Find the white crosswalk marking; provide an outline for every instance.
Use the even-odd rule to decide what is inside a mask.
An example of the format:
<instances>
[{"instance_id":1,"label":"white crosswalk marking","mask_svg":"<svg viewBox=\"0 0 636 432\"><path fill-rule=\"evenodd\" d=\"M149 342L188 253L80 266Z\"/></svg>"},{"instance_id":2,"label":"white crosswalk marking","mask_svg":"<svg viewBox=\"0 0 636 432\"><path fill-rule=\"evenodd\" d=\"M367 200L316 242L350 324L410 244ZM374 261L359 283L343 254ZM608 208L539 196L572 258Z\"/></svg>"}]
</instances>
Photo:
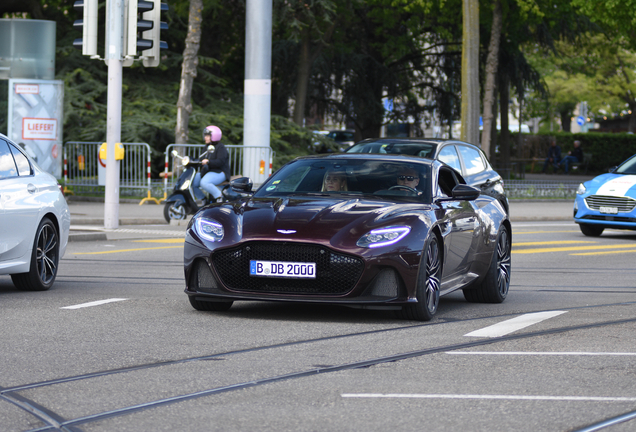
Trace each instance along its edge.
<instances>
[{"instance_id":1,"label":"white crosswalk marking","mask_svg":"<svg viewBox=\"0 0 636 432\"><path fill-rule=\"evenodd\" d=\"M530 313L483 328L469 333L463 336L470 337L489 337L491 338L500 337L538 323L565 313L567 311L548 311L546 312Z\"/></svg>"},{"instance_id":2,"label":"white crosswalk marking","mask_svg":"<svg viewBox=\"0 0 636 432\"><path fill-rule=\"evenodd\" d=\"M80 304L70 306L62 307L60 308L63 309L76 309L95 306L101 305L113 302L124 301L128 299L122 298L113 298L109 299L96 301Z\"/></svg>"}]
</instances>

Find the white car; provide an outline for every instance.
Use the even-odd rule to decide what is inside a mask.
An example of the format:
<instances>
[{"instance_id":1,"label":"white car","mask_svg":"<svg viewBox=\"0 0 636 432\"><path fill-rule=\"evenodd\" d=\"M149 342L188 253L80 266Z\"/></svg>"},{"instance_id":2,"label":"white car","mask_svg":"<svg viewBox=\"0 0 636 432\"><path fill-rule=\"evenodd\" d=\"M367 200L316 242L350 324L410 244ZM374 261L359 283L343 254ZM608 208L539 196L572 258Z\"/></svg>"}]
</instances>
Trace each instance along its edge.
<instances>
[{"instance_id":1,"label":"white car","mask_svg":"<svg viewBox=\"0 0 636 432\"><path fill-rule=\"evenodd\" d=\"M43 170L17 145L12 142L4 135L0 134L0 275L10 275L15 286L20 290L41 291L49 289L53 284L57 275L59 260L64 254L68 243L70 224L70 211L56 178Z\"/></svg>"}]
</instances>

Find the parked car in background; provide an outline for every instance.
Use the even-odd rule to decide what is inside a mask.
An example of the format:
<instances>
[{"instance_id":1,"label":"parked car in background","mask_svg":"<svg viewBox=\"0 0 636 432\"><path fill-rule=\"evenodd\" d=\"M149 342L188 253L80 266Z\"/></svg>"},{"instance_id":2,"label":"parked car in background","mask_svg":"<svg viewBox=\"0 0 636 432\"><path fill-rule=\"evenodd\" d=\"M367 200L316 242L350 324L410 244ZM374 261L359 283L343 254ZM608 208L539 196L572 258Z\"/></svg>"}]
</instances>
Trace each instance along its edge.
<instances>
[{"instance_id":1,"label":"parked car in background","mask_svg":"<svg viewBox=\"0 0 636 432\"><path fill-rule=\"evenodd\" d=\"M482 150L476 146L462 141L454 140L415 138L377 138L360 141L346 150L347 153L370 153L415 156L440 160L458 171L464 178L467 184L479 188L483 194L489 195L497 199L508 214L509 210L509 203L505 192L503 179L491 166Z\"/></svg>"},{"instance_id":2,"label":"parked car in background","mask_svg":"<svg viewBox=\"0 0 636 432\"><path fill-rule=\"evenodd\" d=\"M600 236L605 228L636 230L636 154L609 172L598 176L591 180L581 184L578 189L574 204L574 221L578 224L582 233L587 236Z\"/></svg>"},{"instance_id":3,"label":"parked car in background","mask_svg":"<svg viewBox=\"0 0 636 432\"><path fill-rule=\"evenodd\" d=\"M437 311L440 296L460 289L469 302L502 303L508 294L511 268L511 226L507 215L497 200L468 185L457 171L438 161L419 157L347 153L298 158L288 163L269 178L253 195L238 202L210 205L197 213L187 228L184 249L186 292L192 307L205 311L226 311L237 301L275 301L325 303L354 307L395 310L401 319L430 320ZM246 177L232 181L232 185L238 192L251 194L252 182Z\"/></svg>"},{"instance_id":4,"label":"parked car in background","mask_svg":"<svg viewBox=\"0 0 636 432\"><path fill-rule=\"evenodd\" d=\"M59 184L54 176L42 170L23 150L4 135L0 134L0 275L10 275L15 286L22 290L40 291L49 289L54 283L58 270L59 260L64 255L68 241L70 225L70 212Z\"/></svg>"},{"instance_id":5,"label":"parked car in background","mask_svg":"<svg viewBox=\"0 0 636 432\"><path fill-rule=\"evenodd\" d=\"M343 152L355 143L354 134L354 130L331 130L329 131L315 131L314 134L323 135L329 140L335 142L335 146L331 145L325 145L325 143L318 141L314 142L314 145L316 153L330 153L338 151Z\"/></svg>"}]
</instances>

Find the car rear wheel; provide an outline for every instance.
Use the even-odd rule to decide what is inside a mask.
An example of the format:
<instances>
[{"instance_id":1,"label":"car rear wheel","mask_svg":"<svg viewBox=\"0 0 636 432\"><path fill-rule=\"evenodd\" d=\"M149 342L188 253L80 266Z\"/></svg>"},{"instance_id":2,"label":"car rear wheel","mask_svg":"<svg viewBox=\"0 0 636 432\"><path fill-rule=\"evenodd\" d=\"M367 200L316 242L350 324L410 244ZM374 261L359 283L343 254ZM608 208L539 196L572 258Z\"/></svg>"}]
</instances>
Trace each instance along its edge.
<instances>
[{"instance_id":1,"label":"car rear wheel","mask_svg":"<svg viewBox=\"0 0 636 432\"><path fill-rule=\"evenodd\" d=\"M439 241L437 235L432 235L427 244L425 251L425 264L420 266L417 284L416 294L418 302L415 304L410 304L405 306L398 312L398 316L403 319L423 321L427 321L431 319L437 311L440 297L440 290L442 270L442 265Z\"/></svg>"},{"instance_id":2,"label":"car rear wheel","mask_svg":"<svg viewBox=\"0 0 636 432\"><path fill-rule=\"evenodd\" d=\"M222 302L210 301L204 301L196 300L193 296L189 296L189 301L193 308L199 311L216 311L220 312L229 310L234 303L231 301Z\"/></svg>"},{"instance_id":3,"label":"car rear wheel","mask_svg":"<svg viewBox=\"0 0 636 432\"><path fill-rule=\"evenodd\" d=\"M579 224L580 229L582 233L586 236L597 237L601 235L604 230L604 227L588 224Z\"/></svg>"},{"instance_id":4,"label":"car rear wheel","mask_svg":"<svg viewBox=\"0 0 636 432\"><path fill-rule=\"evenodd\" d=\"M465 299L470 302L491 303L500 303L504 301L509 291L511 271L511 245L508 228L504 226L502 226L498 236L497 245L488 271L484 279L478 284L470 289L464 289L463 292Z\"/></svg>"},{"instance_id":5,"label":"car rear wheel","mask_svg":"<svg viewBox=\"0 0 636 432\"><path fill-rule=\"evenodd\" d=\"M59 237L57 229L51 220L47 218L43 218L38 227L35 238L32 252L29 272L25 273L10 275L15 286L20 290L37 291L44 291L49 289L53 284L57 275L59 258Z\"/></svg>"},{"instance_id":6,"label":"car rear wheel","mask_svg":"<svg viewBox=\"0 0 636 432\"><path fill-rule=\"evenodd\" d=\"M172 220L181 220L185 219L187 215L187 211L185 207L182 203L166 203L164 207L164 218L168 223Z\"/></svg>"}]
</instances>

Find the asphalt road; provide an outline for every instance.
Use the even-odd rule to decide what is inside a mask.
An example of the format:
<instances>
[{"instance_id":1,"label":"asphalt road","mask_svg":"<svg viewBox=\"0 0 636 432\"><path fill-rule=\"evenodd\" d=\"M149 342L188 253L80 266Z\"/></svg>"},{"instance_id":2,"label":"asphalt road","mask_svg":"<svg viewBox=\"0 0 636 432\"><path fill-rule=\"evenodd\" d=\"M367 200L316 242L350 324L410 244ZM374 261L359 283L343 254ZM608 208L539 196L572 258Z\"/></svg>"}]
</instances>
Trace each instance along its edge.
<instances>
[{"instance_id":1,"label":"asphalt road","mask_svg":"<svg viewBox=\"0 0 636 432\"><path fill-rule=\"evenodd\" d=\"M108 240L70 242L54 287L48 292L30 293L14 290L9 277L0 276L0 321L2 325L0 363L0 431L388 431L579 431L612 418L618 423L603 430L630 431L636 430L636 286L633 262L636 251L636 233L607 230L600 238L584 237L571 221L529 221L513 223L513 268L511 290L504 304L468 304L458 292L442 298L437 316L429 323L397 320L389 311L354 310L343 307L250 302L236 303L227 313L196 312L188 303L184 290L182 260L183 226L126 226L108 233Z\"/></svg>"}]
</instances>

